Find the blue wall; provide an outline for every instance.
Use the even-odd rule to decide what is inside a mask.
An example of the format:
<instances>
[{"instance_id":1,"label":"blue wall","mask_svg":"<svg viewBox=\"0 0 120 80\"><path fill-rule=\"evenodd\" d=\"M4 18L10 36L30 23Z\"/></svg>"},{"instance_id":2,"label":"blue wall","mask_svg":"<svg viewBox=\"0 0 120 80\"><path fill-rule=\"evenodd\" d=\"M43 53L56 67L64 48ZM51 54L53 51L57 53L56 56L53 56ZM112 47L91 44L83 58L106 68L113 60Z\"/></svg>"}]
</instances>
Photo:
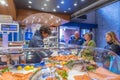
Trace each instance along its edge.
<instances>
[{"instance_id":1,"label":"blue wall","mask_svg":"<svg viewBox=\"0 0 120 80\"><path fill-rule=\"evenodd\" d=\"M96 21L97 19L98 28L96 30L96 35L95 33L96 38L96 42L98 47L104 47L106 45L105 38L105 33L109 31L114 31L118 36L119 38L120 36L120 1L119 1L117 2L116 2L107 6L104 7L97 10L96 11L96 19L97 17Z\"/></svg>"}]
</instances>

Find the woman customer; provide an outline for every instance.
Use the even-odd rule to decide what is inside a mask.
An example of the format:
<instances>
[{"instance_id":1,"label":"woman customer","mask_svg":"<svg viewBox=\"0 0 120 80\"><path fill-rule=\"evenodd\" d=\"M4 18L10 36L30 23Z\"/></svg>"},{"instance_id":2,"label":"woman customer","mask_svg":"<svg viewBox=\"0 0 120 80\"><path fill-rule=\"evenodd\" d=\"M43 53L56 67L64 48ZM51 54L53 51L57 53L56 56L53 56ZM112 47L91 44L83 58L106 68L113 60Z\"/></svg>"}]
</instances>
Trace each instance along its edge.
<instances>
[{"instance_id":1,"label":"woman customer","mask_svg":"<svg viewBox=\"0 0 120 80\"><path fill-rule=\"evenodd\" d=\"M92 33L86 33L84 36L85 40L87 40L83 43L83 47L84 46L96 47L96 44L94 40L92 40L93 36Z\"/></svg>"},{"instance_id":2,"label":"woman customer","mask_svg":"<svg viewBox=\"0 0 120 80\"><path fill-rule=\"evenodd\" d=\"M91 60L93 60L93 56L96 54L94 54L95 52L94 47L96 47L96 44L94 40L92 40L93 36L92 33L87 33L84 35L85 43L84 41L83 46L88 46L84 48L79 52L82 53L78 55L80 56L84 59Z\"/></svg>"},{"instance_id":3,"label":"woman customer","mask_svg":"<svg viewBox=\"0 0 120 80\"><path fill-rule=\"evenodd\" d=\"M108 32L106 34L106 38L107 46L106 44L105 49L108 49L114 52L120 56L120 42L117 37L115 33L112 31Z\"/></svg>"}]
</instances>

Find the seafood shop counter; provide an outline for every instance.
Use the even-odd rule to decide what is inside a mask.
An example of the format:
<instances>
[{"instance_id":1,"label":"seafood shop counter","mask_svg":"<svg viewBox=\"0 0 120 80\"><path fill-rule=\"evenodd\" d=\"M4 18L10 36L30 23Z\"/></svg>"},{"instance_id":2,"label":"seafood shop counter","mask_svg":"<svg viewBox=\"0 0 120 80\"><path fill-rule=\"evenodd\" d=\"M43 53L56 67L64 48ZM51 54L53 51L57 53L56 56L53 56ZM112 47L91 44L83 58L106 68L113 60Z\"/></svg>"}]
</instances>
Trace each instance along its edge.
<instances>
[{"instance_id":1,"label":"seafood shop counter","mask_svg":"<svg viewBox=\"0 0 120 80\"><path fill-rule=\"evenodd\" d=\"M44 49L40 48L24 48L26 49L19 48L4 50L0 49L0 54L1 52L0 59L1 57L0 64L0 74L1 72L0 80L6 80L9 76L9 80L120 80L120 61L119 63L120 57L111 51L99 48L86 47L80 46L81 47L75 46L77 47L58 48L48 48ZM34 54L38 55L42 55L43 58L40 62L32 63L32 61L35 57L34 58ZM37 56L37 59L41 59L42 58L38 58Z\"/></svg>"}]
</instances>

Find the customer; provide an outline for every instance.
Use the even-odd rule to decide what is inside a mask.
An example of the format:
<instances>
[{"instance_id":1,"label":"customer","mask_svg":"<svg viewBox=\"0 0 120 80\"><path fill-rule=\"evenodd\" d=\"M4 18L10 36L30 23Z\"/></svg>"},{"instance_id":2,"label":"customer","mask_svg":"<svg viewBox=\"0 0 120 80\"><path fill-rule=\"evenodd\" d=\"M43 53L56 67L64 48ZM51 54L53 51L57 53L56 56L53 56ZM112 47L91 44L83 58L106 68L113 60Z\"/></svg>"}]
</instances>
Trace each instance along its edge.
<instances>
[{"instance_id":1,"label":"customer","mask_svg":"<svg viewBox=\"0 0 120 80\"><path fill-rule=\"evenodd\" d=\"M49 35L50 37L51 31L51 30L49 26L44 26L46 25L42 26L41 27L41 28L35 32L35 33L31 40L30 39L29 47L44 47L44 44L43 39L48 37Z\"/></svg>"},{"instance_id":2,"label":"customer","mask_svg":"<svg viewBox=\"0 0 120 80\"><path fill-rule=\"evenodd\" d=\"M44 47L44 44L43 39L48 37L49 35L50 37L51 31L51 30L49 26L44 26L46 25L42 26L41 26L39 30L37 30L32 38L29 43L29 47L30 47L34 48L32 47L36 48L40 48ZM31 55L33 56L32 59L27 61L27 63L37 63L41 62L42 58L48 57L53 53L49 50L41 50L39 51L35 51L28 55L28 56Z\"/></svg>"},{"instance_id":3,"label":"customer","mask_svg":"<svg viewBox=\"0 0 120 80\"><path fill-rule=\"evenodd\" d=\"M120 42L117 37L115 33L112 31L108 32L106 34L106 38L107 46L106 44L105 49L108 49L114 52L120 56Z\"/></svg>"},{"instance_id":4,"label":"customer","mask_svg":"<svg viewBox=\"0 0 120 80\"><path fill-rule=\"evenodd\" d=\"M87 46L96 47L96 44L94 40L92 40L93 36L92 33L86 33L84 36L85 40L86 40L83 45L83 46Z\"/></svg>"},{"instance_id":5,"label":"customer","mask_svg":"<svg viewBox=\"0 0 120 80\"><path fill-rule=\"evenodd\" d=\"M69 44L82 45L84 41L82 38L81 39L78 31L76 31L75 30L74 35L73 34L68 42Z\"/></svg>"},{"instance_id":6,"label":"customer","mask_svg":"<svg viewBox=\"0 0 120 80\"><path fill-rule=\"evenodd\" d=\"M85 48L81 49L80 54L77 56L80 56L85 59L89 60L93 60L94 58L92 57L96 54L95 53L94 47L96 47L96 44L94 40L92 40L93 36L92 33L85 33L84 37L85 41L83 44L84 47L85 45ZM89 57L88 58L88 56L89 56Z\"/></svg>"}]
</instances>

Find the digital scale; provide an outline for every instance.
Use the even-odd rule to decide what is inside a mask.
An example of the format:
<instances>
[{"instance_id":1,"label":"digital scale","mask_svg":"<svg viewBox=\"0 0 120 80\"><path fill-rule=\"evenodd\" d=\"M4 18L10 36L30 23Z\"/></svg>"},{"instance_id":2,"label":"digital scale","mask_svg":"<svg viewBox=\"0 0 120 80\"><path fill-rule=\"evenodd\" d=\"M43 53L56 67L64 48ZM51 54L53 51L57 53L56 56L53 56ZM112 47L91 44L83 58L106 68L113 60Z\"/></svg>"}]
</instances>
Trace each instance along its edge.
<instances>
[{"instance_id":1,"label":"digital scale","mask_svg":"<svg viewBox=\"0 0 120 80\"><path fill-rule=\"evenodd\" d=\"M14 34L16 31L17 35L17 40L19 40L19 24L15 23L0 23L0 32L2 35L2 47L6 49L7 47L8 49L8 36L11 32L12 36L12 42L14 39Z\"/></svg>"}]
</instances>

